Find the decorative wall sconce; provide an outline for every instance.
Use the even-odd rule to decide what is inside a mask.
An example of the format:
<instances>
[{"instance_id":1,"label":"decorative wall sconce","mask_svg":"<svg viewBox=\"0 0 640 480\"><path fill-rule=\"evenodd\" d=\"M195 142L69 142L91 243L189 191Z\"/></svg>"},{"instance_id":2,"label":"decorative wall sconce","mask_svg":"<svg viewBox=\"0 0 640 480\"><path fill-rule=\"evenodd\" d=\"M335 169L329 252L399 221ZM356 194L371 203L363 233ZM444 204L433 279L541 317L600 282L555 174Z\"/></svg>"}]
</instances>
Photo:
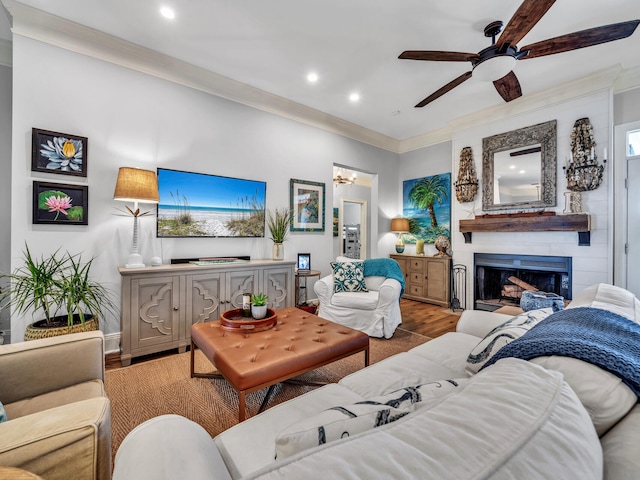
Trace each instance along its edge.
<instances>
[{"instance_id":1,"label":"decorative wall sconce","mask_svg":"<svg viewBox=\"0 0 640 480\"><path fill-rule=\"evenodd\" d=\"M571 155L567 164L564 168L567 181L567 188L572 192L566 196L565 213L582 213L582 197L581 192L597 189L602 184L604 169L604 165L598 163L597 154L595 150L596 143L593 134L593 129L588 116L575 121L571 135ZM606 148L603 152L603 163L606 163Z\"/></svg>"},{"instance_id":2,"label":"decorative wall sconce","mask_svg":"<svg viewBox=\"0 0 640 480\"><path fill-rule=\"evenodd\" d=\"M472 151L471 147L464 147L460 154L460 162L457 180L454 184L457 200L461 203L474 201L478 190L478 179L475 170L473 159Z\"/></svg>"}]
</instances>

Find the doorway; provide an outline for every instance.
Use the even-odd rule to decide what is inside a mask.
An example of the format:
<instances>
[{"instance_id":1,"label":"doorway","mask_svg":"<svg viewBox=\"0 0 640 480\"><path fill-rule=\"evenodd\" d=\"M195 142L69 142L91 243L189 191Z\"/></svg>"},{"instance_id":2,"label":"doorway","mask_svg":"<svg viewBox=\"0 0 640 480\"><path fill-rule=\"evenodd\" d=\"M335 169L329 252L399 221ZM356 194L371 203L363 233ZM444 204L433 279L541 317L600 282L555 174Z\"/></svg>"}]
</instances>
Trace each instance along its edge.
<instances>
[{"instance_id":1,"label":"doorway","mask_svg":"<svg viewBox=\"0 0 640 480\"><path fill-rule=\"evenodd\" d=\"M624 125L616 126L615 130L616 162L615 185L620 187L615 194L615 239L614 255L615 259L614 276L614 283L630 291L640 297L640 271L637 267L640 263L640 121Z\"/></svg>"},{"instance_id":2,"label":"doorway","mask_svg":"<svg viewBox=\"0 0 640 480\"><path fill-rule=\"evenodd\" d=\"M356 259L366 259L367 217L367 201L359 199L340 198L339 221L340 255Z\"/></svg>"}]
</instances>

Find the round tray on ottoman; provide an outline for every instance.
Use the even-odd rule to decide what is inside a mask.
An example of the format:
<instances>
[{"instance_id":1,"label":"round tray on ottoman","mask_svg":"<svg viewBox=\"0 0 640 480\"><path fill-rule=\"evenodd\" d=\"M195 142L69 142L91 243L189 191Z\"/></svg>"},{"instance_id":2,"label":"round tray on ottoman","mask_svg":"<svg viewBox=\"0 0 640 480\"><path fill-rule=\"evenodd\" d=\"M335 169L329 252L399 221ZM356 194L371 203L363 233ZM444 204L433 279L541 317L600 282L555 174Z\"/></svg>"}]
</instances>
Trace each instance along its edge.
<instances>
[{"instance_id":1,"label":"round tray on ottoman","mask_svg":"<svg viewBox=\"0 0 640 480\"><path fill-rule=\"evenodd\" d=\"M263 319L255 319L251 317L242 317L243 309L232 309L222 313L220 317L220 323L221 327L228 331L232 331L244 333L250 333L263 331L272 328L277 322L277 316L273 309L267 309L267 316Z\"/></svg>"}]
</instances>

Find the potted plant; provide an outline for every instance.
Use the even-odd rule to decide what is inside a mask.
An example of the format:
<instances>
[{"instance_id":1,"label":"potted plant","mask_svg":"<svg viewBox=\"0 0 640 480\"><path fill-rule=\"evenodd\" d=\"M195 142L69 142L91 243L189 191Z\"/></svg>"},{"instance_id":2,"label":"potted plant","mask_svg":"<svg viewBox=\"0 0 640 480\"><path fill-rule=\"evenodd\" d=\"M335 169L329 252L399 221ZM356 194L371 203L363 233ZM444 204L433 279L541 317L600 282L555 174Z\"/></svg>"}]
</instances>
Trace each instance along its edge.
<instances>
[{"instance_id":1,"label":"potted plant","mask_svg":"<svg viewBox=\"0 0 640 480\"><path fill-rule=\"evenodd\" d=\"M291 213L290 210L286 208L276 209L274 211L268 210L267 223L270 232L271 238L274 243L272 253L272 258L275 260L284 260L284 249L283 244L289 232L289 225L291 217Z\"/></svg>"},{"instance_id":2,"label":"potted plant","mask_svg":"<svg viewBox=\"0 0 640 480\"><path fill-rule=\"evenodd\" d=\"M26 246L24 254L24 265L16 269L13 273L1 276L10 283L0 296L0 308L15 307L15 313L20 315L30 311L34 314L41 311L45 318L28 325L25 334L25 340L55 336L64 334L98 329L98 314L105 310L117 314L117 308L111 297L111 293L101 284L90 280L89 273L94 258L83 264L80 255L72 255L68 252L61 254L58 249L48 257L35 258Z\"/></svg>"},{"instance_id":3,"label":"potted plant","mask_svg":"<svg viewBox=\"0 0 640 480\"><path fill-rule=\"evenodd\" d=\"M267 303L268 296L261 292L252 296L251 312L254 319L262 319L266 317L267 311Z\"/></svg>"}]
</instances>

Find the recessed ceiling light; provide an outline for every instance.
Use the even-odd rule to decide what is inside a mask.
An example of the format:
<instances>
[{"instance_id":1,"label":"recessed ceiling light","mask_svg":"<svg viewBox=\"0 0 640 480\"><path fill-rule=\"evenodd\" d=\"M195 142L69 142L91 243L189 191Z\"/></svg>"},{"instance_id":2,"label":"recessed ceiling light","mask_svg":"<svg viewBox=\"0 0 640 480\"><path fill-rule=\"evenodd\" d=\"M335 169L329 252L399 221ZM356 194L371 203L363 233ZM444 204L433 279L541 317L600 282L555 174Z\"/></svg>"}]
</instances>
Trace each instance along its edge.
<instances>
[{"instance_id":1,"label":"recessed ceiling light","mask_svg":"<svg viewBox=\"0 0 640 480\"><path fill-rule=\"evenodd\" d=\"M350 102L355 103L359 101L360 99L360 94L355 92L349 95L349 98Z\"/></svg>"},{"instance_id":2,"label":"recessed ceiling light","mask_svg":"<svg viewBox=\"0 0 640 480\"><path fill-rule=\"evenodd\" d=\"M307 81L310 83L315 83L317 82L319 78L318 74L314 72L311 72L307 74Z\"/></svg>"},{"instance_id":3,"label":"recessed ceiling light","mask_svg":"<svg viewBox=\"0 0 640 480\"><path fill-rule=\"evenodd\" d=\"M524 170L520 170L519 172L520 174L524 174L527 172Z\"/></svg>"},{"instance_id":4,"label":"recessed ceiling light","mask_svg":"<svg viewBox=\"0 0 640 480\"><path fill-rule=\"evenodd\" d=\"M168 19L174 19L175 17L175 11L171 8L166 6L162 6L164 7L161 7L160 12L162 16Z\"/></svg>"}]
</instances>

